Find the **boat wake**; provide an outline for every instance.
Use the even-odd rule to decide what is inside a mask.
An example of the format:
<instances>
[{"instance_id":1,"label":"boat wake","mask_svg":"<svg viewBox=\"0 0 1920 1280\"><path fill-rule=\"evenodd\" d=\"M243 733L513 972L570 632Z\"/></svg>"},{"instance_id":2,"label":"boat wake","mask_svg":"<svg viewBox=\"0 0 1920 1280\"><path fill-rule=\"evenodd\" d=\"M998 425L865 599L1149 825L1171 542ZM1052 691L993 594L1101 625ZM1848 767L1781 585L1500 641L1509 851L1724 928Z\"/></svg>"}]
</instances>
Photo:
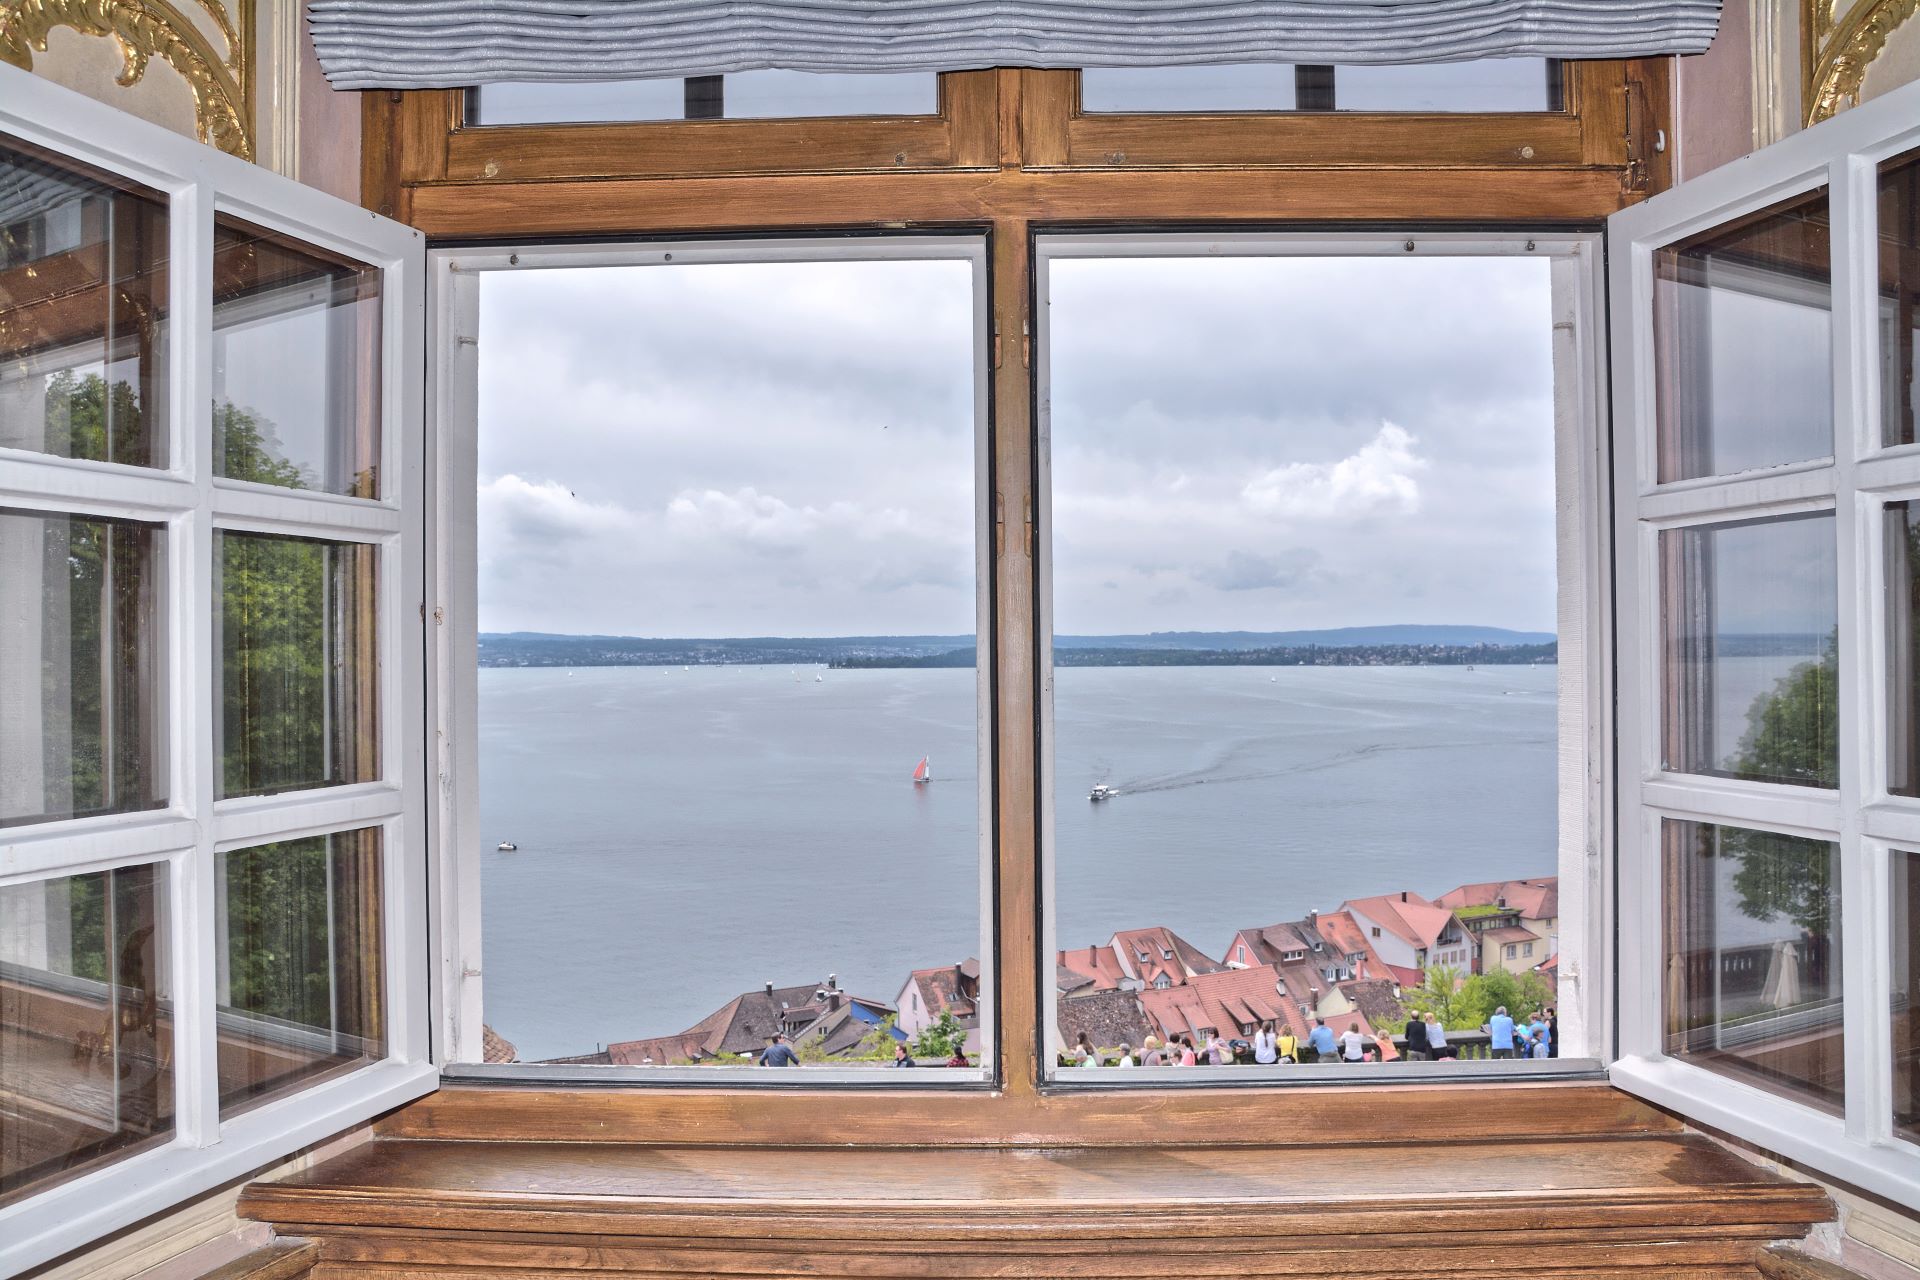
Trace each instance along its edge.
<instances>
[{"instance_id":1,"label":"boat wake","mask_svg":"<svg viewBox=\"0 0 1920 1280\"><path fill-rule=\"evenodd\" d=\"M1416 743L1372 743L1281 768L1232 772L1224 760L1199 769L1172 774L1163 774L1109 783L1115 796L1148 794L1188 789L1202 785L1229 785L1306 775L1344 768L1384 755L1443 750L1456 750L1523 745L1551 745L1552 739L1542 738L1517 741L1512 739Z\"/></svg>"}]
</instances>

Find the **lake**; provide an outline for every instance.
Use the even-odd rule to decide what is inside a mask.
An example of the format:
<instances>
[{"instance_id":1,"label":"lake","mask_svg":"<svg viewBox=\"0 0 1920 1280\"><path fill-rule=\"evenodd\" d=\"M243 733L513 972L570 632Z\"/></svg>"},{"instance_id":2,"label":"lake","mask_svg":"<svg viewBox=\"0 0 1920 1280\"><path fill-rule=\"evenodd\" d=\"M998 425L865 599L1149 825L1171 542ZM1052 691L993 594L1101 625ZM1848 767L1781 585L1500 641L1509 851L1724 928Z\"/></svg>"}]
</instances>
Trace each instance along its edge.
<instances>
[{"instance_id":1,"label":"lake","mask_svg":"<svg viewBox=\"0 0 1920 1280\"><path fill-rule=\"evenodd\" d=\"M748 988L820 982L831 972L852 992L892 1003L911 969L947 965L983 951L973 672L710 666L480 670L485 1017L527 1060L589 1052L608 1042L679 1032ZM1217 957L1235 930L1334 908L1344 899L1407 888L1432 896L1466 881L1553 874L1556 855L1554 667L1142 667L1062 669L1057 676L1057 907L1061 945L1103 943L1116 929L1165 924ZM1089 804L1088 788L1103 780L1122 791L1114 801ZM915 786L911 770L927 754L934 781Z\"/></svg>"}]
</instances>

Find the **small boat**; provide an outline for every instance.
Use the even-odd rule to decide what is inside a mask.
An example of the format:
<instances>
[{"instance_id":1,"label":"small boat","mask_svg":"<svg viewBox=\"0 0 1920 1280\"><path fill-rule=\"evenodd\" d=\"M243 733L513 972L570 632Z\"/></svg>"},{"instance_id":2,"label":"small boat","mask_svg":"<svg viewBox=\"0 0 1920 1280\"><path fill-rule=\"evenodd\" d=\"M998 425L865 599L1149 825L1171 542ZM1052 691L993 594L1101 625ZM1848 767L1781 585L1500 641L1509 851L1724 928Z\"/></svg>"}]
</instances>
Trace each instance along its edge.
<instances>
[{"instance_id":1,"label":"small boat","mask_svg":"<svg viewBox=\"0 0 1920 1280\"><path fill-rule=\"evenodd\" d=\"M518 847L513 841L501 841L496 847L498 851L507 852L516 851Z\"/></svg>"},{"instance_id":2,"label":"small boat","mask_svg":"<svg viewBox=\"0 0 1920 1280\"><path fill-rule=\"evenodd\" d=\"M931 782L930 767L930 758L924 755L915 768L913 774L913 781L917 784L925 784Z\"/></svg>"},{"instance_id":3,"label":"small boat","mask_svg":"<svg viewBox=\"0 0 1920 1280\"><path fill-rule=\"evenodd\" d=\"M1091 802L1098 803L1113 798L1119 794L1116 789L1104 783L1099 783L1092 788L1088 797Z\"/></svg>"},{"instance_id":4,"label":"small boat","mask_svg":"<svg viewBox=\"0 0 1920 1280\"><path fill-rule=\"evenodd\" d=\"M817 673L815 677L815 682L818 683L823 682L823 676Z\"/></svg>"}]
</instances>

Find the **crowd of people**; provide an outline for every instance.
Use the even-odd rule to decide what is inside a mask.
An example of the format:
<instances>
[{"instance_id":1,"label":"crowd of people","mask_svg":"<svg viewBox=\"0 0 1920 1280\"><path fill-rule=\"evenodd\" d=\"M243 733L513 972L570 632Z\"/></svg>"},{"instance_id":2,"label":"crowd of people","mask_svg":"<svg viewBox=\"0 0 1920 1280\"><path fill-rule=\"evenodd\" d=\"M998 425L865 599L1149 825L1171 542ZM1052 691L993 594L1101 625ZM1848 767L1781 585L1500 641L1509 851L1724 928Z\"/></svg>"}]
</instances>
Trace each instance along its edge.
<instances>
[{"instance_id":1,"label":"crowd of people","mask_svg":"<svg viewBox=\"0 0 1920 1280\"><path fill-rule=\"evenodd\" d=\"M1275 1065L1335 1062L1355 1065L1374 1062L1458 1059L1460 1045L1432 1012L1410 1019L1400 1040L1384 1032L1363 1032L1359 1021L1352 1022L1339 1034L1320 1017L1304 1040L1268 1021L1256 1030L1250 1039L1206 1038L1177 1033L1164 1042L1158 1036L1147 1035L1137 1056L1131 1044L1122 1044L1111 1057L1094 1046L1088 1033L1081 1033L1073 1047L1062 1055L1062 1065L1130 1067L1254 1064ZM1490 1055L1496 1060L1557 1057L1557 1013L1550 1005L1527 1018L1515 1019L1502 1005L1479 1030L1487 1035Z\"/></svg>"}]
</instances>

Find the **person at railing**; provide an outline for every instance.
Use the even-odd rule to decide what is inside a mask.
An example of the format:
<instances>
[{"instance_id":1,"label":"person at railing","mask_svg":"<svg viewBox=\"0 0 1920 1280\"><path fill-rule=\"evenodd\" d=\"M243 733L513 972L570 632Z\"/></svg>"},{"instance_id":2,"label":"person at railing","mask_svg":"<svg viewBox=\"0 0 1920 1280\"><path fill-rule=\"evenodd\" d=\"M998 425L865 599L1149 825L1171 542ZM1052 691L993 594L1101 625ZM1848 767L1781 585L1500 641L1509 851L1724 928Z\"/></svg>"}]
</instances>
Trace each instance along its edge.
<instances>
[{"instance_id":1,"label":"person at railing","mask_svg":"<svg viewBox=\"0 0 1920 1280\"><path fill-rule=\"evenodd\" d=\"M1143 1042L1143 1054L1140 1065L1150 1067L1164 1066L1168 1064L1168 1058L1160 1040L1152 1035L1148 1035Z\"/></svg>"},{"instance_id":2,"label":"person at railing","mask_svg":"<svg viewBox=\"0 0 1920 1280\"><path fill-rule=\"evenodd\" d=\"M1390 1035L1384 1032L1376 1032L1374 1042L1377 1052L1375 1060L1383 1063L1398 1060L1401 1055L1396 1048Z\"/></svg>"},{"instance_id":3,"label":"person at railing","mask_svg":"<svg viewBox=\"0 0 1920 1280\"><path fill-rule=\"evenodd\" d=\"M1423 1015L1423 1036L1429 1055L1435 1060L1458 1059L1458 1049L1449 1043L1445 1027L1431 1011Z\"/></svg>"},{"instance_id":4,"label":"person at railing","mask_svg":"<svg viewBox=\"0 0 1920 1280\"><path fill-rule=\"evenodd\" d=\"M1336 1056L1337 1048L1334 1034L1322 1018L1315 1018L1315 1025L1310 1033L1308 1046L1300 1061L1307 1063L1312 1063L1324 1059L1332 1059Z\"/></svg>"},{"instance_id":5,"label":"person at railing","mask_svg":"<svg viewBox=\"0 0 1920 1280\"><path fill-rule=\"evenodd\" d=\"M1559 1044L1557 1020L1557 1010L1550 1005L1545 1012L1545 1017L1548 1029L1549 1058L1557 1058L1559 1051Z\"/></svg>"},{"instance_id":6,"label":"person at railing","mask_svg":"<svg viewBox=\"0 0 1920 1280\"><path fill-rule=\"evenodd\" d=\"M1291 1065L1300 1061L1301 1047L1297 1039L1290 1030L1281 1034L1276 1044L1277 1062Z\"/></svg>"},{"instance_id":7,"label":"person at railing","mask_svg":"<svg viewBox=\"0 0 1920 1280\"><path fill-rule=\"evenodd\" d=\"M1423 1059L1428 1056L1429 1050L1425 1031L1426 1022L1416 1015L1408 1021L1404 1035L1406 1057L1410 1061Z\"/></svg>"},{"instance_id":8,"label":"person at railing","mask_svg":"<svg viewBox=\"0 0 1920 1280\"><path fill-rule=\"evenodd\" d=\"M799 1066L801 1062L783 1034L777 1033L770 1037L769 1047L761 1055L760 1065L772 1067Z\"/></svg>"},{"instance_id":9,"label":"person at railing","mask_svg":"<svg viewBox=\"0 0 1920 1280\"><path fill-rule=\"evenodd\" d=\"M1497 1008L1494 1014L1480 1029L1491 1036L1492 1057L1496 1059L1512 1059L1516 1056L1515 1049L1516 1025L1503 1004Z\"/></svg>"},{"instance_id":10,"label":"person at railing","mask_svg":"<svg viewBox=\"0 0 1920 1280\"><path fill-rule=\"evenodd\" d=\"M1344 1063L1353 1064L1363 1061L1366 1053L1371 1046L1365 1037L1359 1032L1359 1023L1353 1022L1346 1033L1340 1036L1341 1059Z\"/></svg>"},{"instance_id":11,"label":"person at railing","mask_svg":"<svg viewBox=\"0 0 1920 1280\"><path fill-rule=\"evenodd\" d=\"M1120 1067L1132 1067L1136 1065L1130 1044L1122 1043L1119 1047L1119 1055L1114 1065ZM1151 1037L1148 1042L1151 1043Z\"/></svg>"},{"instance_id":12,"label":"person at railing","mask_svg":"<svg viewBox=\"0 0 1920 1280\"><path fill-rule=\"evenodd\" d=\"M1533 1040L1538 1039L1546 1051L1541 1053L1530 1055L1536 1057L1551 1057L1551 1034L1544 1010L1534 1015L1527 1027L1529 1046Z\"/></svg>"},{"instance_id":13,"label":"person at railing","mask_svg":"<svg viewBox=\"0 0 1920 1280\"><path fill-rule=\"evenodd\" d=\"M1273 1021L1269 1021L1262 1024L1253 1035L1254 1063L1262 1065L1272 1065L1277 1063L1279 1058L1278 1044Z\"/></svg>"},{"instance_id":14,"label":"person at railing","mask_svg":"<svg viewBox=\"0 0 1920 1280\"><path fill-rule=\"evenodd\" d=\"M1197 1066L1197 1056L1190 1037L1184 1034L1174 1038L1178 1046L1178 1065L1185 1067Z\"/></svg>"}]
</instances>

